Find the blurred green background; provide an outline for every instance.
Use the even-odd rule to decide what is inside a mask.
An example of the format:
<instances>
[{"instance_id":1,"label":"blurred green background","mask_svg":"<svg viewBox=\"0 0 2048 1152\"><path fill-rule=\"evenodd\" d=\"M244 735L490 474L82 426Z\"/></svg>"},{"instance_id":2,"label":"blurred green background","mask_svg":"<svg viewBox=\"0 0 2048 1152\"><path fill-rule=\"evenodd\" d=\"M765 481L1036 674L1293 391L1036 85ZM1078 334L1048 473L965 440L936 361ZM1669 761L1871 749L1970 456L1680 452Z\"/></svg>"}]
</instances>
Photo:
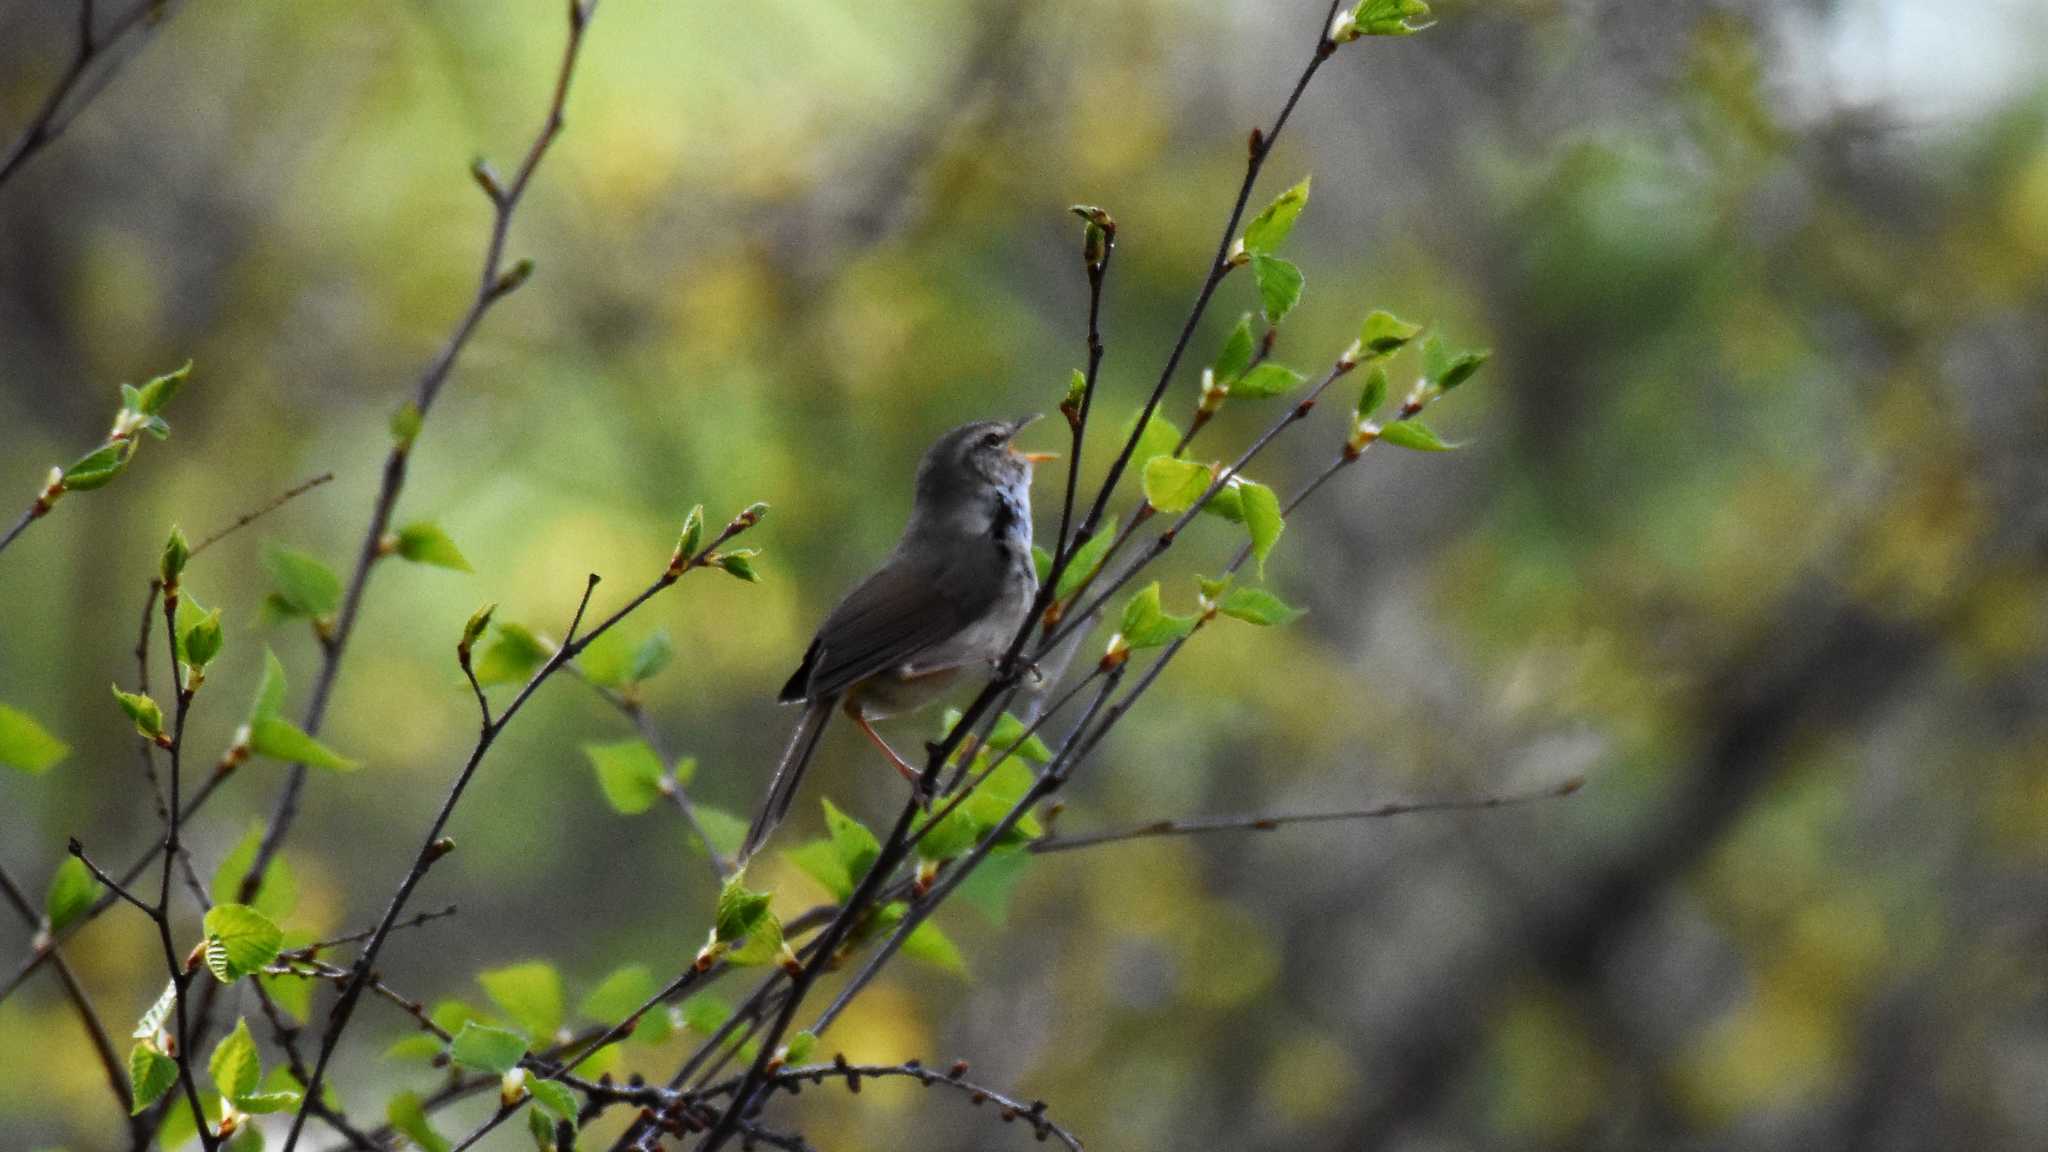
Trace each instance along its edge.
<instances>
[{"instance_id":1,"label":"blurred green background","mask_svg":"<svg viewBox=\"0 0 2048 1152\"><path fill-rule=\"evenodd\" d=\"M1105 848L1035 861L1006 926L948 909L973 979L900 964L829 1039L856 1060L969 1059L1103 1149L2031 1149L2048 1146L2048 117L2048 12L2035 2L1446 0L1427 35L1347 47L1315 83L1268 169L1267 195L1312 170L1315 196L1290 246L1309 287L1275 354L1303 370L1328 364L1369 308L1386 307L1497 354L1433 419L1467 450L1430 458L1381 449L1294 518L1268 578L1311 615L1286 631L1206 631L1076 785L1061 825L1505 791L1587 774L1582 795L1533 808ZM1127 419L1156 375L1212 250L1253 123L1270 123L1323 13L1314 0L984 0L726 5L607 0L593 25L562 137L513 228L539 271L485 323L422 436L399 518L443 523L476 573L387 565L374 580L325 735L364 770L316 777L287 855L302 890L291 928L325 934L374 919L473 738L474 714L448 649L477 604L558 633L589 570L613 604L660 570L683 511L768 501L761 585L695 575L627 627L667 629L681 654L646 696L668 742L700 761L694 795L734 812L755 801L791 718L771 701L824 608L892 542L921 447L958 420L1054 408L1084 350L1075 200L1107 205L1123 226L1105 312L1104 431ZM375 489L388 418L469 298L489 211L464 170L481 153L509 172L539 115L563 34L557 1L301 4L180 3L100 96L0 198L0 513L27 506L47 469L97 443L124 381L196 361L171 425L111 488L70 497L0 560L0 701L38 716L75 751L44 777L0 772L0 862L39 892L71 834L124 861L153 836L154 816L106 682L131 677L134 616L168 524L202 533L317 471L338 479L202 558L187 581L231 626L195 746L224 747L269 644L303 700L318 656L306 629L259 625L266 538L348 564ZM579 994L621 962L674 972L702 941L712 890L673 813L613 814L579 749L629 732L588 690L557 680L488 760L416 905L460 904L460 917L395 938L381 968L410 995L477 999L476 970L547 957ZM121 1137L88 1044L47 973L0 1007L0 1146L110 1148ZM946 1097L882 1085L777 1104L826 1150L1024 1148L1030 1135ZM118 1036L162 985L147 923L117 908L68 948ZM69 52L72 8L17 0L0 7L0 131L25 122ZM408 1022L367 1004L335 1071L350 1111L376 1119L389 1092L438 1074L377 1055ZM232 781L192 837L203 873L272 805L281 771L258 762ZM841 733L812 786L874 822L898 803L896 779ZM1347 405L1334 402L1270 453L1262 478L1291 490L1333 454ZM1206 520L1174 551L1172 573L1215 568L1235 539ZM1229 408L1198 454L1231 454L1279 409ZM1205 363L1253 293L1234 276L1191 348ZM0 955L10 971L31 933L2 917ZM1197 391L1191 364L1165 408L1183 422ZM669 1049L633 1048L631 1066L666 1075ZM818 891L777 863L790 910Z\"/></svg>"}]
</instances>

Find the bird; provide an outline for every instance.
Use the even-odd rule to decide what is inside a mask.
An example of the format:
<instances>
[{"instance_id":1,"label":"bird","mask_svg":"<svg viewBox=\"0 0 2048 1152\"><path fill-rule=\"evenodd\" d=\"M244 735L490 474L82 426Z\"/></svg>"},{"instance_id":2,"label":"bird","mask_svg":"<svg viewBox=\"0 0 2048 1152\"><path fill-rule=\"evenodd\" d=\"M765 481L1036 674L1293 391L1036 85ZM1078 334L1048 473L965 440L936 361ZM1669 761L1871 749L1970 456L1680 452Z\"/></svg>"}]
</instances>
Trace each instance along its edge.
<instances>
[{"instance_id":1,"label":"bird","mask_svg":"<svg viewBox=\"0 0 2048 1152\"><path fill-rule=\"evenodd\" d=\"M947 431L925 452L916 471L912 510L902 535L881 567L854 586L828 615L779 695L780 703L804 705L803 711L736 860L742 867L767 840L792 806L799 783L835 710L844 712L908 780L918 784L921 775L874 730L871 720L916 710L938 698L966 671L999 661L1022 626L1039 589L1032 554L1031 479L1035 465L1057 457L1051 453L1017 451L1013 439L1038 417L1007 421L976 421Z\"/></svg>"}]
</instances>

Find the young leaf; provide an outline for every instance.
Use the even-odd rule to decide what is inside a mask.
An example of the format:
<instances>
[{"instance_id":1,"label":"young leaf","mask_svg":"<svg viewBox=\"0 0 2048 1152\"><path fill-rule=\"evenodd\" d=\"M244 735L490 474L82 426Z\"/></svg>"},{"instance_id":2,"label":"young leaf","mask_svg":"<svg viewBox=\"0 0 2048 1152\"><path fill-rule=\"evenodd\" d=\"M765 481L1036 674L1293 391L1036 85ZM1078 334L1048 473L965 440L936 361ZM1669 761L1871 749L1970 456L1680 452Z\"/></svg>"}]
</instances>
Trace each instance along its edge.
<instances>
[{"instance_id":1,"label":"young leaf","mask_svg":"<svg viewBox=\"0 0 2048 1152\"><path fill-rule=\"evenodd\" d=\"M32 775L41 775L70 753L69 745L53 736L28 714L0 704L0 763Z\"/></svg>"},{"instance_id":2,"label":"young leaf","mask_svg":"<svg viewBox=\"0 0 2048 1152\"><path fill-rule=\"evenodd\" d=\"M468 1021L455 1036L449 1047L450 1058L457 1064L482 1072L502 1076L517 1066L527 1050L527 1041L517 1033Z\"/></svg>"},{"instance_id":3,"label":"young leaf","mask_svg":"<svg viewBox=\"0 0 2048 1152\"><path fill-rule=\"evenodd\" d=\"M849 878L856 883L865 876L880 854L880 846L875 836L865 825L843 812L828 799L822 799L830 839Z\"/></svg>"},{"instance_id":4,"label":"young leaf","mask_svg":"<svg viewBox=\"0 0 2048 1152\"><path fill-rule=\"evenodd\" d=\"M1357 407L1357 414L1360 419L1370 419L1384 403L1389 387L1388 375L1383 367L1376 364L1368 372Z\"/></svg>"},{"instance_id":5,"label":"young leaf","mask_svg":"<svg viewBox=\"0 0 2048 1152\"><path fill-rule=\"evenodd\" d=\"M966 973L965 961L957 946L928 918L919 924L904 940L901 947L904 955L932 965L952 974L965 977Z\"/></svg>"},{"instance_id":6,"label":"young leaf","mask_svg":"<svg viewBox=\"0 0 2048 1152\"><path fill-rule=\"evenodd\" d=\"M1257 366L1231 387L1232 396L1251 398L1266 398L1284 394L1293 390L1303 382L1304 378L1301 374L1281 365L1268 361Z\"/></svg>"},{"instance_id":7,"label":"young leaf","mask_svg":"<svg viewBox=\"0 0 2048 1152\"><path fill-rule=\"evenodd\" d=\"M152 698L144 694L123 692L117 685L111 690L123 712L131 719L138 733L145 737L153 739L163 734L163 718L161 709Z\"/></svg>"},{"instance_id":8,"label":"young leaf","mask_svg":"<svg viewBox=\"0 0 2048 1152\"><path fill-rule=\"evenodd\" d=\"M1430 6L1423 0L1362 0L1352 14L1357 34L1375 36L1405 36L1412 35L1429 27Z\"/></svg>"},{"instance_id":9,"label":"young leaf","mask_svg":"<svg viewBox=\"0 0 2048 1152\"><path fill-rule=\"evenodd\" d=\"M1033 544L1031 554L1035 579L1042 585L1050 574L1053 558L1043 547Z\"/></svg>"},{"instance_id":10,"label":"young leaf","mask_svg":"<svg viewBox=\"0 0 2048 1152\"><path fill-rule=\"evenodd\" d=\"M1117 518L1111 515L1100 525L1095 535L1073 553L1061 575L1055 590L1055 599L1064 601L1071 597L1098 569L1115 538L1118 526Z\"/></svg>"},{"instance_id":11,"label":"young leaf","mask_svg":"<svg viewBox=\"0 0 2048 1152\"><path fill-rule=\"evenodd\" d=\"M725 810L700 803L696 808L697 817L712 850L723 856L730 857L736 855L744 839L749 822ZM694 763L685 759L682 764ZM696 847L694 839L691 844Z\"/></svg>"},{"instance_id":12,"label":"young leaf","mask_svg":"<svg viewBox=\"0 0 2048 1152\"><path fill-rule=\"evenodd\" d=\"M643 741L637 739L607 744L586 744L583 750L595 769L603 793L614 810L622 814L635 815L645 812L655 804L662 794L662 766L656 753Z\"/></svg>"},{"instance_id":13,"label":"young leaf","mask_svg":"<svg viewBox=\"0 0 2048 1152\"><path fill-rule=\"evenodd\" d=\"M704 522L704 506L698 503L689 511L679 533L678 543L675 550L678 557L686 560L694 557L700 546Z\"/></svg>"},{"instance_id":14,"label":"young leaf","mask_svg":"<svg viewBox=\"0 0 2048 1152\"><path fill-rule=\"evenodd\" d=\"M1175 616L1165 612L1161 603L1160 584L1155 581L1133 596L1126 606L1119 627L1119 632L1132 650L1163 646L1189 634L1197 622L1195 616Z\"/></svg>"},{"instance_id":15,"label":"young leaf","mask_svg":"<svg viewBox=\"0 0 2048 1152\"><path fill-rule=\"evenodd\" d=\"M131 1048L129 1056L129 1078L131 1083L132 1103L131 1115L139 1115L163 1097L176 1081L178 1073L176 1061L148 1043L140 1042Z\"/></svg>"},{"instance_id":16,"label":"young leaf","mask_svg":"<svg viewBox=\"0 0 2048 1152\"><path fill-rule=\"evenodd\" d=\"M1309 199L1312 178L1306 177L1301 181L1283 192L1260 212L1246 228L1243 238L1245 250L1256 254L1275 252L1284 243Z\"/></svg>"},{"instance_id":17,"label":"young leaf","mask_svg":"<svg viewBox=\"0 0 2048 1152\"><path fill-rule=\"evenodd\" d=\"M742 548L718 554L715 564L734 577L749 583L758 583L761 579L753 564L753 560L758 554L758 549Z\"/></svg>"},{"instance_id":18,"label":"young leaf","mask_svg":"<svg viewBox=\"0 0 2048 1152\"><path fill-rule=\"evenodd\" d=\"M582 1000L578 1008L580 1014L609 1026L622 1022L653 998L661 986L647 966L633 963L615 970ZM643 1043L659 1043L671 1031L668 1014L658 1008L641 1017L629 1034Z\"/></svg>"},{"instance_id":19,"label":"young leaf","mask_svg":"<svg viewBox=\"0 0 2048 1152\"><path fill-rule=\"evenodd\" d=\"M1451 391L1470 378L1490 359L1491 353L1487 350L1469 350L1453 352L1435 336L1425 343L1423 351L1423 375L1444 392Z\"/></svg>"},{"instance_id":20,"label":"young leaf","mask_svg":"<svg viewBox=\"0 0 2048 1152\"><path fill-rule=\"evenodd\" d=\"M478 981L492 1001L509 1017L523 1028L537 1041L550 1037L560 1028L564 1013L564 997L560 976L550 964L535 961L479 973Z\"/></svg>"},{"instance_id":21,"label":"young leaf","mask_svg":"<svg viewBox=\"0 0 2048 1152\"><path fill-rule=\"evenodd\" d=\"M1232 523L1243 523L1242 499L1239 489L1243 480L1238 477L1232 477L1201 507L1204 514L1216 516Z\"/></svg>"},{"instance_id":22,"label":"young leaf","mask_svg":"<svg viewBox=\"0 0 2048 1152\"><path fill-rule=\"evenodd\" d=\"M1051 750L1036 734L1026 736L1027 726L1012 714L1006 712L1001 715L988 737L988 747L1000 753L1007 750L1021 739L1023 743L1018 749L1016 755L1040 764L1050 762Z\"/></svg>"},{"instance_id":23,"label":"young leaf","mask_svg":"<svg viewBox=\"0 0 2048 1152\"><path fill-rule=\"evenodd\" d=\"M237 1101L255 1092L261 1083L261 1064L256 1045L247 1027L246 1020L238 1019L234 1030L216 1044L207 1067L213 1083L220 1095L232 1101Z\"/></svg>"},{"instance_id":24,"label":"young leaf","mask_svg":"<svg viewBox=\"0 0 2048 1152\"><path fill-rule=\"evenodd\" d=\"M1457 445L1443 441L1432 429L1418 420L1411 418L1392 422L1380 431L1379 439L1403 448L1419 451L1440 452L1453 450Z\"/></svg>"},{"instance_id":25,"label":"young leaf","mask_svg":"<svg viewBox=\"0 0 2048 1152\"><path fill-rule=\"evenodd\" d=\"M933 823L929 817L920 822L920 826L929 825L929 831L924 831L916 846L917 854L924 860L940 861L954 859L968 851L979 839L980 827L963 805Z\"/></svg>"},{"instance_id":26,"label":"young leaf","mask_svg":"<svg viewBox=\"0 0 2048 1152\"><path fill-rule=\"evenodd\" d=\"M1304 278L1298 267L1288 261L1261 253L1252 257L1253 272L1260 295L1263 314L1268 324L1277 326L1298 303L1303 290Z\"/></svg>"},{"instance_id":27,"label":"young leaf","mask_svg":"<svg viewBox=\"0 0 2048 1152\"><path fill-rule=\"evenodd\" d=\"M283 944L283 932L271 921L253 907L233 903L216 905L204 916L204 928L207 935L204 957L207 968L221 983L231 983L262 968L275 960Z\"/></svg>"},{"instance_id":28,"label":"young leaf","mask_svg":"<svg viewBox=\"0 0 2048 1152\"><path fill-rule=\"evenodd\" d=\"M1071 410L1077 414L1088 390L1086 374L1080 369L1072 369L1068 387L1061 406L1063 410Z\"/></svg>"},{"instance_id":29,"label":"young leaf","mask_svg":"<svg viewBox=\"0 0 2048 1152\"><path fill-rule=\"evenodd\" d=\"M650 679L668 666L674 656L673 642L665 630L657 629L645 637L635 649L628 670L628 679L636 683Z\"/></svg>"},{"instance_id":30,"label":"young leaf","mask_svg":"<svg viewBox=\"0 0 2048 1152\"><path fill-rule=\"evenodd\" d=\"M46 891L44 913L50 933L58 933L90 909L100 896L101 886L80 858L67 855L57 868Z\"/></svg>"},{"instance_id":31,"label":"young leaf","mask_svg":"<svg viewBox=\"0 0 2048 1152\"><path fill-rule=\"evenodd\" d=\"M107 444L80 458L62 471L62 481L66 489L74 491L87 491L105 486L121 471L132 454L134 446L133 439Z\"/></svg>"},{"instance_id":32,"label":"young leaf","mask_svg":"<svg viewBox=\"0 0 2048 1152\"><path fill-rule=\"evenodd\" d=\"M569 1088L556 1081L538 1078L532 1078L527 1085L532 1094L538 1111L546 1113L551 1122L568 1122L573 1130L577 1122L578 1108L576 1098Z\"/></svg>"},{"instance_id":33,"label":"young leaf","mask_svg":"<svg viewBox=\"0 0 2048 1152\"><path fill-rule=\"evenodd\" d=\"M1257 625L1266 626L1287 624L1305 614L1303 610L1294 609L1272 594L1262 589L1247 587L1240 587L1229 591L1218 608L1222 614Z\"/></svg>"},{"instance_id":34,"label":"young leaf","mask_svg":"<svg viewBox=\"0 0 2048 1152\"><path fill-rule=\"evenodd\" d=\"M852 895L854 882L835 844L829 839L818 839L802 843L781 853L784 858L826 890L835 900L843 901Z\"/></svg>"},{"instance_id":35,"label":"young leaf","mask_svg":"<svg viewBox=\"0 0 2048 1152\"><path fill-rule=\"evenodd\" d=\"M1210 486L1213 474L1207 466L1169 456L1156 456L1146 464L1143 473L1143 488L1146 499L1159 511L1169 513L1181 512L1192 506Z\"/></svg>"},{"instance_id":36,"label":"young leaf","mask_svg":"<svg viewBox=\"0 0 2048 1152\"><path fill-rule=\"evenodd\" d=\"M1138 437L1130 459L1131 466L1141 469L1151 459L1160 455L1171 455L1180 441L1181 433L1177 426L1155 411ZM1119 447L1129 439L1131 432L1136 426L1135 413L1115 442Z\"/></svg>"},{"instance_id":37,"label":"young leaf","mask_svg":"<svg viewBox=\"0 0 2048 1152\"><path fill-rule=\"evenodd\" d=\"M266 648L264 669L254 701L249 719L252 724L258 720L280 715L287 687L285 672L281 662L272 650Z\"/></svg>"},{"instance_id":38,"label":"young leaf","mask_svg":"<svg viewBox=\"0 0 2048 1152\"><path fill-rule=\"evenodd\" d=\"M326 770L342 772L352 771L358 767L357 762L340 755L280 716L272 715L255 720L250 726L250 748L253 753L286 763L301 763Z\"/></svg>"},{"instance_id":39,"label":"young leaf","mask_svg":"<svg viewBox=\"0 0 2048 1152\"><path fill-rule=\"evenodd\" d=\"M265 548L263 564L271 576L276 598L294 614L315 617L325 616L339 607L343 587L338 576L315 556L273 543Z\"/></svg>"},{"instance_id":40,"label":"young leaf","mask_svg":"<svg viewBox=\"0 0 2048 1152\"><path fill-rule=\"evenodd\" d=\"M216 608L201 615L183 627L180 633L181 658L189 666L203 668L218 655L224 641L220 610Z\"/></svg>"},{"instance_id":41,"label":"young leaf","mask_svg":"<svg viewBox=\"0 0 2048 1152\"><path fill-rule=\"evenodd\" d=\"M1248 368L1254 355L1255 347L1251 313L1244 313L1236 324L1213 365L1214 378L1220 383L1228 384Z\"/></svg>"},{"instance_id":42,"label":"young leaf","mask_svg":"<svg viewBox=\"0 0 2048 1152\"><path fill-rule=\"evenodd\" d=\"M1019 851L994 851L980 865L961 882L957 890L959 897L993 923L999 926L1006 924L1016 888L1031 858L1029 854Z\"/></svg>"},{"instance_id":43,"label":"young leaf","mask_svg":"<svg viewBox=\"0 0 2048 1152\"><path fill-rule=\"evenodd\" d=\"M804 1063L815 1050L818 1037L813 1033L807 1030L798 1033L789 1039L784 1046L783 1057L786 1063L794 1065ZM909 941L906 939L906 953Z\"/></svg>"},{"instance_id":44,"label":"young leaf","mask_svg":"<svg viewBox=\"0 0 2048 1152\"><path fill-rule=\"evenodd\" d=\"M188 360L183 366L171 372L155 377L138 390L132 407L139 413L146 416L158 416L168 402L182 387L188 378L193 364Z\"/></svg>"},{"instance_id":45,"label":"young leaf","mask_svg":"<svg viewBox=\"0 0 2048 1152\"><path fill-rule=\"evenodd\" d=\"M160 558L159 576L165 586L175 586L190 557L191 550L188 540L180 528L173 525Z\"/></svg>"},{"instance_id":46,"label":"young leaf","mask_svg":"<svg viewBox=\"0 0 2048 1152\"><path fill-rule=\"evenodd\" d=\"M396 551L398 555L413 562L465 572L473 572L472 568L453 541L442 528L432 522L416 522L400 528L397 533Z\"/></svg>"},{"instance_id":47,"label":"young leaf","mask_svg":"<svg viewBox=\"0 0 2048 1152\"><path fill-rule=\"evenodd\" d=\"M553 652L553 648L524 626L502 622L497 625L497 637L478 660L475 669L478 679L483 685L522 682L528 679Z\"/></svg>"},{"instance_id":48,"label":"young leaf","mask_svg":"<svg viewBox=\"0 0 2048 1152\"><path fill-rule=\"evenodd\" d=\"M1376 310L1368 315L1360 330L1359 341L1369 355L1376 358L1386 357L1397 351L1420 333L1423 326L1406 322L1384 310Z\"/></svg>"},{"instance_id":49,"label":"young leaf","mask_svg":"<svg viewBox=\"0 0 2048 1152\"><path fill-rule=\"evenodd\" d=\"M771 918L769 913L770 893L748 890L744 885L742 875L733 875L722 887L717 903L715 921L716 938L723 943L731 943L744 937Z\"/></svg>"},{"instance_id":50,"label":"young leaf","mask_svg":"<svg viewBox=\"0 0 2048 1152\"><path fill-rule=\"evenodd\" d=\"M1263 580L1266 560L1284 529L1284 520L1277 495L1267 486L1246 479L1241 486L1245 522L1251 541L1260 576Z\"/></svg>"},{"instance_id":51,"label":"young leaf","mask_svg":"<svg viewBox=\"0 0 2048 1152\"><path fill-rule=\"evenodd\" d=\"M297 892L295 878L283 854L276 854L268 862L250 905L274 922L281 922L289 916L296 904ZM258 853L263 833L263 825L253 823L242 840L221 860L212 877L211 894L215 903L228 903L236 900L241 882Z\"/></svg>"},{"instance_id":52,"label":"young leaf","mask_svg":"<svg viewBox=\"0 0 2048 1152\"><path fill-rule=\"evenodd\" d=\"M143 1013L131 1034L132 1038L154 1043L165 1030L177 1003L178 989L174 983L167 981L164 989L148 1010Z\"/></svg>"},{"instance_id":53,"label":"young leaf","mask_svg":"<svg viewBox=\"0 0 2048 1152\"><path fill-rule=\"evenodd\" d=\"M688 998L679 1007L678 1013L685 1027L692 1032L705 1036L713 1033L732 1017L733 1009L726 1001L712 993L699 993Z\"/></svg>"}]
</instances>

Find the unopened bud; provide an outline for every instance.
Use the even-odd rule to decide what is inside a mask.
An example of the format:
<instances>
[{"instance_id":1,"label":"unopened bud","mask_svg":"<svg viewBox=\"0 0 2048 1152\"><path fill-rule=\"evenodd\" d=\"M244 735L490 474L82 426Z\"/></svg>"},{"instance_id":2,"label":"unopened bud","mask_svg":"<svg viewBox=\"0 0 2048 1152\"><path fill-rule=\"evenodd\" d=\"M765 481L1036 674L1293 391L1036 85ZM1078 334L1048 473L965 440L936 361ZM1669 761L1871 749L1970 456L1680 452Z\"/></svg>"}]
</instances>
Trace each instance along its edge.
<instances>
[{"instance_id":1,"label":"unopened bud","mask_svg":"<svg viewBox=\"0 0 2048 1152\"><path fill-rule=\"evenodd\" d=\"M455 839L444 836L431 841L426 854L426 862L431 865L455 850L456 845Z\"/></svg>"}]
</instances>

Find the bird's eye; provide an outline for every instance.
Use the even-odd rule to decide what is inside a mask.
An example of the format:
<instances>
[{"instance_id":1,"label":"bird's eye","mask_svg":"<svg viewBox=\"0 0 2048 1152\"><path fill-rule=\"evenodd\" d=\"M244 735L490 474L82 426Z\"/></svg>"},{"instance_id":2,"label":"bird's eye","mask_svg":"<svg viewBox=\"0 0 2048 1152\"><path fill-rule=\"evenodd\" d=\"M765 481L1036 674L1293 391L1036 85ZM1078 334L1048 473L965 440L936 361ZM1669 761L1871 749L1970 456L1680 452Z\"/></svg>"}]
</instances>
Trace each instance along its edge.
<instances>
[{"instance_id":1,"label":"bird's eye","mask_svg":"<svg viewBox=\"0 0 2048 1152\"><path fill-rule=\"evenodd\" d=\"M981 439L981 443L983 447L992 448L996 447L1002 443L1002 436L996 432L991 432L984 435Z\"/></svg>"}]
</instances>

